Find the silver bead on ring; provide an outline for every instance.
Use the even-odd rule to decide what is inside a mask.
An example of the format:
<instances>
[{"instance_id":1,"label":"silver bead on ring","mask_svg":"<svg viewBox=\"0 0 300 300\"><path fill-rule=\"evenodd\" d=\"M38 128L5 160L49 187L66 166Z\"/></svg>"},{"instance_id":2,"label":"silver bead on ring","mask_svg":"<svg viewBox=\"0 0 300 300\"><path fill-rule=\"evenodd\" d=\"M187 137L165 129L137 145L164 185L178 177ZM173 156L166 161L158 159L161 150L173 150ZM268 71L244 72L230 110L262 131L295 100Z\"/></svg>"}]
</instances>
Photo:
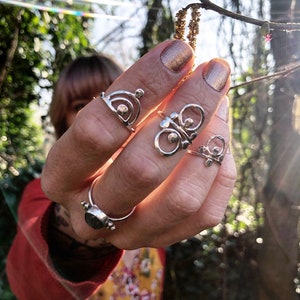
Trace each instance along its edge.
<instances>
[{"instance_id":1,"label":"silver bead on ring","mask_svg":"<svg viewBox=\"0 0 300 300\"><path fill-rule=\"evenodd\" d=\"M126 215L122 217L118 218L113 218L106 215L94 202L92 196L93 188L95 184L97 178L96 178L91 185L88 192L89 204L85 201L81 201L81 204L85 210L85 219L86 223L92 228L95 229L99 229L103 228L113 230L116 228L114 222L121 221L126 219L134 213L135 207Z\"/></svg>"},{"instance_id":2,"label":"silver bead on ring","mask_svg":"<svg viewBox=\"0 0 300 300\"><path fill-rule=\"evenodd\" d=\"M205 118L203 109L200 105L196 104L188 104L183 107L179 113L173 112L168 118L161 112L157 112L163 119L160 124L161 129L156 135L154 141L154 145L158 152L164 156L170 156L174 154L181 149L186 149L198 135L197 131L203 123ZM200 115L200 119L195 122L194 118L188 117L184 118L184 115L188 110ZM160 138L165 135L167 135L167 142L175 145L169 146L163 146L163 140Z\"/></svg>"},{"instance_id":3,"label":"silver bead on ring","mask_svg":"<svg viewBox=\"0 0 300 300\"><path fill-rule=\"evenodd\" d=\"M220 135L215 135L217 136L212 136L208 141L206 145L204 146L199 147L197 151L190 150L186 151L190 154L206 158L205 163L205 167L209 167L215 162L220 165L221 165L222 162L224 158L225 144L225 139Z\"/></svg>"},{"instance_id":4,"label":"silver bead on ring","mask_svg":"<svg viewBox=\"0 0 300 300\"><path fill-rule=\"evenodd\" d=\"M119 90L115 92L111 93L106 96L104 92L101 93L101 98L107 105L110 109L128 129L132 132L136 131L132 126L137 120L139 116L140 112L140 99L144 96L144 91L139 88L133 93L129 92L125 90Z\"/></svg>"}]
</instances>

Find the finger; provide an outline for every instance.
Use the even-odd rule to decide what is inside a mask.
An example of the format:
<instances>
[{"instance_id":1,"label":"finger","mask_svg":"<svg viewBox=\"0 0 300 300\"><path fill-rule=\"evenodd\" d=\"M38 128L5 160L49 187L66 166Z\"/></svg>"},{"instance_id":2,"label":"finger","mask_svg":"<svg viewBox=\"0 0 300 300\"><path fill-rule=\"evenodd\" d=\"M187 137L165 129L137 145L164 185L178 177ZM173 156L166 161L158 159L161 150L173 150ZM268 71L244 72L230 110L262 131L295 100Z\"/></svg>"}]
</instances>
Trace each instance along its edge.
<instances>
[{"instance_id":1,"label":"finger","mask_svg":"<svg viewBox=\"0 0 300 300\"><path fill-rule=\"evenodd\" d=\"M227 122L220 118L220 111L222 111L222 105L227 106L227 102L225 98L221 103L218 111L207 127L191 147L174 171L162 187L164 190L163 195L163 208L165 208L164 215L162 222L173 224L179 222L183 219L198 211L207 196L221 166L216 162L212 161L212 165L207 165L208 158L201 156L199 149L201 147L208 147L211 149L216 146L219 147L221 156L225 154L229 141L229 128ZM222 137L224 144L218 139L211 139L215 137ZM208 141L212 141L212 143L208 145Z\"/></svg>"},{"instance_id":2,"label":"finger","mask_svg":"<svg viewBox=\"0 0 300 300\"><path fill-rule=\"evenodd\" d=\"M68 191L81 190L86 184L86 182L126 140L130 134L128 130L122 125L118 119L100 99L95 99L84 108L78 115L74 123L62 138L54 145L49 154L42 175L42 186L47 195L52 199L56 201L61 201L62 193ZM138 87L144 90L145 94L141 101L141 111L140 118L147 114L150 109L158 105L162 99L172 91L178 84L190 71L193 65L193 53L190 47L186 43L179 41L168 41L161 44L151 51L137 62L133 67L128 70L108 89L107 93L123 89L121 90L135 91Z\"/></svg>"},{"instance_id":3,"label":"finger","mask_svg":"<svg viewBox=\"0 0 300 300\"><path fill-rule=\"evenodd\" d=\"M236 171L234 159L231 153L227 152L224 158L224 162L217 175L207 195L205 200L198 211L183 220L169 231L165 231L163 236L160 237L159 243L162 245L166 243L169 245L184 239L192 237L199 233L205 229L213 227L219 224L222 220L228 204L228 202L232 194L236 180Z\"/></svg>"},{"instance_id":4,"label":"finger","mask_svg":"<svg viewBox=\"0 0 300 300\"><path fill-rule=\"evenodd\" d=\"M162 156L154 147L154 138L156 134L160 129L158 125L162 120L157 113L145 121L144 127L126 147L101 178L96 183L93 193L95 202L99 204L102 210L112 217L117 214L124 215L151 193L154 189L164 181L174 168L184 154L184 151L179 151L175 155L168 157ZM171 100L165 105L164 110L169 114L173 111L179 111L182 107L191 103L196 104L203 104L206 117L203 124L204 128L209 121L210 117L214 112L220 100L224 95L227 90L228 83L229 69L228 65L224 61L218 60L213 60L208 64L204 64L195 70L192 74L173 96ZM211 87L203 77L210 68L217 68L218 73L222 78L221 90L217 91ZM219 76L217 81L219 86L220 81Z\"/></svg>"},{"instance_id":5,"label":"finger","mask_svg":"<svg viewBox=\"0 0 300 300\"><path fill-rule=\"evenodd\" d=\"M223 217L234 187L236 179L235 164L233 157L230 153L225 153L224 162L211 186L211 188L207 195L205 200L198 211L186 217L182 218L180 222L172 222L166 223L166 219L162 221L165 212L161 209L163 198L157 198L158 203L155 211L150 207L149 203L144 202L137 207L135 215L127 221L121 223L117 232L113 232L106 237L113 244L123 249L130 249L147 246L152 247L165 247L188 238L191 238L205 229L212 227L220 223Z\"/></svg>"},{"instance_id":6,"label":"finger","mask_svg":"<svg viewBox=\"0 0 300 300\"><path fill-rule=\"evenodd\" d=\"M126 223L119 226L121 231L125 229L130 233L130 226L136 223L140 224L141 231L135 230L130 238L120 242L125 243L125 247L130 247L131 244L136 244L138 239L140 246L150 240L152 246L165 245L189 237L215 222L223 213L233 188L235 175L235 166L229 154L225 155L224 162L221 167L215 163L210 168L204 166L205 159L186 154L174 171L162 185L144 201L139 205L135 216ZM195 146L205 144L210 137L217 134L223 136L227 146L229 141L229 133L228 124L224 122L223 105L228 105L223 101L218 110L218 115L214 116L207 128L195 142ZM219 208L215 217L208 218L213 211L213 204ZM114 243L119 243L119 236L111 237ZM217 193L219 196L212 205L213 198ZM202 219L202 212L206 218ZM141 234L145 239L140 238ZM222 119L219 117L223 115Z\"/></svg>"}]
</instances>

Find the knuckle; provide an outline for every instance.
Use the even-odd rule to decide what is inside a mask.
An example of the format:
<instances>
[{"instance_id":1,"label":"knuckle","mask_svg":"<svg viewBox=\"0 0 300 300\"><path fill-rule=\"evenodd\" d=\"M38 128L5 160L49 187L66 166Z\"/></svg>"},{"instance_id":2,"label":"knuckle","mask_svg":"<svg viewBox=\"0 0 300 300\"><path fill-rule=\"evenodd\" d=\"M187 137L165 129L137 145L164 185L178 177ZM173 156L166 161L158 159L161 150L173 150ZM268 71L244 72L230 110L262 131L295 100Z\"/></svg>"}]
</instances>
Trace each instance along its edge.
<instances>
[{"instance_id":1,"label":"knuckle","mask_svg":"<svg viewBox=\"0 0 300 300\"><path fill-rule=\"evenodd\" d=\"M133 250L144 246L148 243L144 243L144 240L146 240L146 235L136 230L138 228L135 228L132 232L130 229L126 231L126 234L122 233L121 234L115 233L114 235L114 233L106 237L106 241L110 243L120 249L127 250Z\"/></svg>"},{"instance_id":2,"label":"knuckle","mask_svg":"<svg viewBox=\"0 0 300 300\"><path fill-rule=\"evenodd\" d=\"M147 86L147 92L150 96L152 98L158 98L160 95L161 87L161 83L164 82L165 78L160 72L159 73L158 72L154 78L149 82L149 78L148 80L149 84L145 86ZM145 85L145 82L141 83Z\"/></svg>"},{"instance_id":3,"label":"knuckle","mask_svg":"<svg viewBox=\"0 0 300 300\"><path fill-rule=\"evenodd\" d=\"M174 84L174 79L166 73L161 71L161 69L157 68L150 68L148 72L151 72L151 76L145 72L145 68L138 71L139 76L137 76L138 80L136 86L142 86L145 91L145 95L148 96L143 98L143 107L147 110L153 108L153 100L158 101L167 95L165 95Z\"/></svg>"},{"instance_id":4,"label":"knuckle","mask_svg":"<svg viewBox=\"0 0 300 300\"><path fill-rule=\"evenodd\" d=\"M170 213L178 219L190 216L191 215L198 211L201 206L202 201L204 197L202 196L204 191L200 190L198 185L191 181L187 182L184 182L184 186L179 184L169 201L167 203L167 208Z\"/></svg>"},{"instance_id":5,"label":"knuckle","mask_svg":"<svg viewBox=\"0 0 300 300\"><path fill-rule=\"evenodd\" d=\"M237 171L235 163L232 155L228 155L226 156L226 160L224 160L224 162L217 177L217 181L219 185L221 185L223 189L228 189L232 190L234 188L237 177Z\"/></svg>"},{"instance_id":6,"label":"knuckle","mask_svg":"<svg viewBox=\"0 0 300 300\"><path fill-rule=\"evenodd\" d=\"M215 185L215 189L217 192L212 200L209 204L205 206L203 213L205 224L209 227L213 227L221 223L229 200L232 194L236 180L237 173L235 167L231 167L229 168L225 168L225 171L221 171L219 175L216 179Z\"/></svg>"},{"instance_id":7,"label":"knuckle","mask_svg":"<svg viewBox=\"0 0 300 300\"><path fill-rule=\"evenodd\" d=\"M98 152L98 151L105 152L111 151L118 143L117 135L113 134L115 132L113 128L109 128L104 124L102 120L94 114L90 114L89 116L82 116L75 121L72 127L72 133L75 141L77 141L83 148L93 149Z\"/></svg>"},{"instance_id":8,"label":"knuckle","mask_svg":"<svg viewBox=\"0 0 300 300\"><path fill-rule=\"evenodd\" d=\"M44 193L47 197L49 199L55 199L55 197L53 197L53 188L54 186L49 179L49 176L44 176L46 175L42 174L41 181L41 188ZM45 173L45 169L47 168L44 168L43 173Z\"/></svg>"},{"instance_id":9,"label":"knuckle","mask_svg":"<svg viewBox=\"0 0 300 300\"><path fill-rule=\"evenodd\" d=\"M147 157L139 154L134 155L130 154L123 158L122 161L123 162L122 169L123 178L126 180L130 180L130 185L134 185L138 188L153 186L156 186L161 180L161 170L158 164L154 161Z\"/></svg>"},{"instance_id":10,"label":"knuckle","mask_svg":"<svg viewBox=\"0 0 300 300\"><path fill-rule=\"evenodd\" d=\"M210 228L214 227L218 225L222 222L224 216L225 208L224 206L224 208L222 211L220 210L216 212L217 211L206 211L203 219L205 219L206 220L205 225L205 227Z\"/></svg>"},{"instance_id":11,"label":"knuckle","mask_svg":"<svg viewBox=\"0 0 300 300\"><path fill-rule=\"evenodd\" d=\"M43 169L41 177L41 188L43 192L47 198L54 202L59 203L61 199L60 196L61 191L60 187L57 183L56 177L53 171L48 166L48 161L46 161L46 162ZM50 152L51 154L51 149Z\"/></svg>"}]
</instances>

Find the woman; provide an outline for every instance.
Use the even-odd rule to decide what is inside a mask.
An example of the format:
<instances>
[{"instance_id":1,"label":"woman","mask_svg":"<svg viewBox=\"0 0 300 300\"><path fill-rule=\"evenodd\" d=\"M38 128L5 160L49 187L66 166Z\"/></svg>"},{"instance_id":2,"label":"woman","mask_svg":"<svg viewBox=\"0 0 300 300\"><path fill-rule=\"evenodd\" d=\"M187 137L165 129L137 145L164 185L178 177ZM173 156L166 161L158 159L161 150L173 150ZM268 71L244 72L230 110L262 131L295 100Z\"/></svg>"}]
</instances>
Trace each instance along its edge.
<instances>
[{"instance_id":1,"label":"woman","mask_svg":"<svg viewBox=\"0 0 300 300\"><path fill-rule=\"evenodd\" d=\"M104 294L107 286L114 289L111 295L131 299L157 297L161 289L163 256L161 250L156 250L196 234L205 228L215 225L221 220L235 182L235 165L231 154L227 151L229 138L227 101L224 97L229 87L229 67L225 61L217 59L193 69L193 52L188 45L180 41L166 41L151 51L116 79L121 71L113 62L109 62L110 67L102 70L96 59L92 64L78 60L63 73L56 88L51 109L51 116L58 139L48 155L41 179L30 184L25 191L19 209L19 230L8 258L7 271L12 289L19 299L87 299L102 285ZM149 264L154 258L156 267L155 275L149 286L142 287L141 281L132 271L149 276ZM139 249L134 252L125 252L124 259L120 261L122 249ZM209 141L218 141L223 143L211 147ZM125 279L119 273L127 269ZM127 112L131 107L134 117ZM80 72L74 72L76 63ZM173 144L177 145L175 149L169 149ZM165 133L169 142L165 143ZM89 64L93 69L86 69ZM118 283L124 286L118 288Z\"/></svg>"}]
</instances>

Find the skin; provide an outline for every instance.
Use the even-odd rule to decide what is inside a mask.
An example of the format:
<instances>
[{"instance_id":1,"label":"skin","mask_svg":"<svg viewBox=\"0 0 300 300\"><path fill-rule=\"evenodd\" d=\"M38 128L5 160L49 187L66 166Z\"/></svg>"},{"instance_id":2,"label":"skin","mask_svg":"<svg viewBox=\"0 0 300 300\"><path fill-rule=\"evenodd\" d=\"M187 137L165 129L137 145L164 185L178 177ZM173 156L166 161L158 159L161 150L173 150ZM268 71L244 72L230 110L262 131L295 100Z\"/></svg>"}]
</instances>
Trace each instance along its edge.
<instances>
[{"instance_id":1,"label":"skin","mask_svg":"<svg viewBox=\"0 0 300 300\"><path fill-rule=\"evenodd\" d=\"M209 227L216 225L221 221L236 180L236 172L234 160L227 148L229 143L228 104L225 96L229 87L229 78L221 89L217 89L206 81L203 76L207 62L193 69L193 57L180 70L170 70L162 62L161 53L173 41L168 41L159 45L142 58L111 85L105 94L124 89L130 91L141 88L146 92L141 101L141 113L136 133L131 135L129 131L103 103L101 99L97 98L90 102L78 113L70 113L68 121L72 124L67 132L55 143L48 156L42 175L42 187L47 196L65 209L60 212L66 222L65 231L79 241L84 241L88 244L96 246L104 239L117 247L124 249L133 249L146 246L153 247L163 247L192 236ZM156 112L149 113L159 105L159 109L167 116L174 112L179 112L183 106L190 103L200 104L205 112L205 120L190 148L196 150L214 135L222 135L226 142L226 152L222 165L214 164L210 167L205 167L203 158L191 155L182 150L169 157L162 157L154 147L153 140L158 131L161 118ZM85 223L83 209L80 203L83 200L88 201L88 190L91 182L98 177L93 192L94 202L110 217L120 217L125 215L136 205L136 210L128 219L115 223L117 228L113 231L104 229L94 230ZM108 164L109 160L122 146L122 150L113 162ZM215 63L229 69L228 64L218 58Z\"/></svg>"},{"instance_id":2,"label":"skin","mask_svg":"<svg viewBox=\"0 0 300 300\"><path fill-rule=\"evenodd\" d=\"M73 123L79 111L87 105L91 100L89 99L75 99L71 104L71 106L69 110L66 115L66 121L69 128Z\"/></svg>"}]
</instances>

